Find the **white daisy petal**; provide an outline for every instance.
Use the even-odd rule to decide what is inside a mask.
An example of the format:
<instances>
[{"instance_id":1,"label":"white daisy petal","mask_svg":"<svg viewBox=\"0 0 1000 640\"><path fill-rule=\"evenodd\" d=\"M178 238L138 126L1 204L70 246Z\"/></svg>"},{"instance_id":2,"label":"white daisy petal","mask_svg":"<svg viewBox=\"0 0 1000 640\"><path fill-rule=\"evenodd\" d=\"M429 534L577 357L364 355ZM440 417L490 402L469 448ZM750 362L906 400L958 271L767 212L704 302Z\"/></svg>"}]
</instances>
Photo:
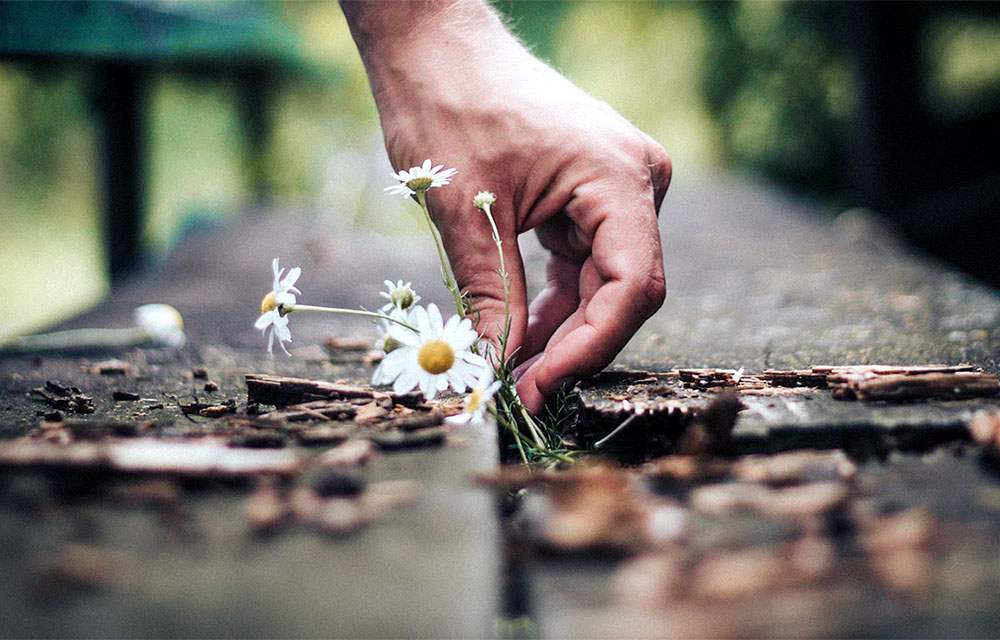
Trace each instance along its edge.
<instances>
[{"instance_id":1,"label":"white daisy petal","mask_svg":"<svg viewBox=\"0 0 1000 640\"><path fill-rule=\"evenodd\" d=\"M301 274L301 267L295 267L289 271L287 275L282 279L280 284L283 290L288 290L294 286Z\"/></svg>"},{"instance_id":2,"label":"white daisy petal","mask_svg":"<svg viewBox=\"0 0 1000 640\"><path fill-rule=\"evenodd\" d=\"M394 392L398 394L406 393L412 390L419 382L419 374L411 368L409 369L404 369L396 379L393 385Z\"/></svg>"},{"instance_id":3,"label":"white daisy petal","mask_svg":"<svg viewBox=\"0 0 1000 640\"><path fill-rule=\"evenodd\" d=\"M445 422L451 424L459 426L465 425L469 423L472 417L470 414L464 412L459 414L445 418Z\"/></svg>"},{"instance_id":4,"label":"white daisy petal","mask_svg":"<svg viewBox=\"0 0 1000 640\"><path fill-rule=\"evenodd\" d=\"M441 314L438 308L434 303L427 306L427 315L429 319L431 331L437 336L441 336L443 329L443 323Z\"/></svg>"},{"instance_id":5,"label":"white daisy petal","mask_svg":"<svg viewBox=\"0 0 1000 640\"><path fill-rule=\"evenodd\" d=\"M464 351L459 354L461 359L470 364L477 367L487 367L488 365L487 361L482 357L469 351Z\"/></svg>"},{"instance_id":6,"label":"white daisy petal","mask_svg":"<svg viewBox=\"0 0 1000 640\"><path fill-rule=\"evenodd\" d=\"M262 314L257 320L254 325L255 328L259 330L265 330L271 324L273 315L276 315L276 311L269 311Z\"/></svg>"}]
</instances>

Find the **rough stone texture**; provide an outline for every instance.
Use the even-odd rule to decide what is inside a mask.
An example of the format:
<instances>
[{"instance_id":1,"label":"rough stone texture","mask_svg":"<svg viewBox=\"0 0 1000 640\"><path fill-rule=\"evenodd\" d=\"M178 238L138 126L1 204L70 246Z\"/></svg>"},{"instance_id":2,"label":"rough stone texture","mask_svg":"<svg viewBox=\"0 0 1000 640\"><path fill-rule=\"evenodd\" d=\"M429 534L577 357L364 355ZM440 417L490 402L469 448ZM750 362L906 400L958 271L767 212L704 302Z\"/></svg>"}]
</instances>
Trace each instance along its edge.
<instances>
[{"instance_id":1,"label":"rough stone texture","mask_svg":"<svg viewBox=\"0 0 1000 640\"><path fill-rule=\"evenodd\" d=\"M492 495L468 482L472 472L491 468L497 458L492 433L470 431L464 445L383 454L365 469L367 480L410 479L422 485L417 502L350 536L330 539L299 528L263 540L250 537L242 512L247 493L239 486L184 486L177 510L138 508L97 497L82 499L68 478L0 473L0 570L7 586L0 612L0 636L478 636L536 628L545 636L666 635L816 635L971 636L992 634L1000 620L994 542L1000 534L1000 488L967 444L920 455L895 453L892 437L858 472L871 497L900 506L925 505L944 531L933 553L933 586L920 597L890 593L873 575L857 549L844 549L835 578L823 584L759 595L733 604L679 604L653 611L618 601L610 582L619 564L611 559L534 559L505 543ZM935 263L903 252L889 234L858 214L827 222L808 206L728 176L687 183L678 177L662 217L670 295L663 309L642 329L615 366L663 371L678 367L799 368L823 364L968 362L996 374L1000 355L1000 296ZM383 278L412 280L422 295L445 306L429 241L339 235L300 216L253 214L228 228L188 238L161 268L125 284L109 301L67 324L72 327L126 325L134 305L163 301L179 307L187 322L190 344L180 352L131 350L112 354L137 366L136 377L87 374L80 366L109 355L0 358L0 438L24 435L48 409L26 395L49 378L75 385L94 398L95 416L150 419L173 434L210 432L214 421L183 418L177 402L246 400L243 376L249 372L360 382L371 372L363 363L332 363L318 346L326 335L366 339L372 330L365 321L293 316L294 358L267 357L252 323L270 280L270 257L279 256L285 266L303 266L302 302L375 307ZM748 398L734 434L754 450L845 446L845 439L906 435L915 451L965 437L964 424L973 411L997 400L900 403L841 402L817 393L779 398ZM785 530L757 517L696 521L704 548L782 539ZM50 567L69 544L98 547L94 564L111 577L68 576ZM112 399L117 388L163 404L158 410ZM190 371L201 366L220 389L209 394ZM525 255L537 266L540 252L533 240L524 241ZM537 289L542 270L531 269L532 286Z\"/></svg>"}]
</instances>

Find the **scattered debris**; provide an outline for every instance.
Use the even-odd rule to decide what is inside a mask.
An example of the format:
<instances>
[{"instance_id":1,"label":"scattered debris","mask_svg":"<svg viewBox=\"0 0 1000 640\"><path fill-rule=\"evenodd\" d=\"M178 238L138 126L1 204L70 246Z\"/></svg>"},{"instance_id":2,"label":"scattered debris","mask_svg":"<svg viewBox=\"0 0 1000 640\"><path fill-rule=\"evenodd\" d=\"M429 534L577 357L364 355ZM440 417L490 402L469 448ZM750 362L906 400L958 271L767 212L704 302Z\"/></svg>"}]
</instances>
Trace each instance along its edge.
<instances>
[{"instance_id":1,"label":"scattered debris","mask_svg":"<svg viewBox=\"0 0 1000 640\"><path fill-rule=\"evenodd\" d=\"M732 432L735 427L739 411L745 407L735 394L726 393L713 400L699 414L681 437L678 447L679 453L691 455L708 455L724 453L729 449Z\"/></svg>"},{"instance_id":2,"label":"scattered debris","mask_svg":"<svg viewBox=\"0 0 1000 640\"><path fill-rule=\"evenodd\" d=\"M684 509L646 489L632 473L603 465L576 467L560 472L530 472L517 468L505 468L492 475L482 475L477 478L483 484L511 490L527 487L540 487L547 501L547 507L533 526L537 544L565 551L609 550L629 553L678 541L686 534L687 515Z\"/></svg>"},{"instance_id":3,"label":"scattered debris","mask_svg":"<svg viewBox=\"0 0 1000 640\"><path fill-rule=\"evenodd\" d=\"M261 374L247 374L245 378L247 383L248 401L283 407L316 400L342 400L356 398L367 398L372 399L389 398L396 403L411 406L422 403L422 396L415 391L404 394L384 393L366 387L297 378L293 378Z\"/></svg>"},{"instance_id":4,"label":"scattered debris","mask_svg":"<svg viewBox=\"0 0 1000 640\"><path fill-rule=\"evenodd\" d=\"M410 412L382 422L378 424L379 430L386 431L396 430L405 431L413 431L430 427L435 427L444 423L445 413L438 409L432 409L431 411L421 412Z\"/></svg>"},{"instance_id":5,"label":"scattered debris","mask_svg":"<svg viewBox=\"0 0 1000 640\"><path fill-rule=\"evenodd\" d=\"M389 411L376 401L373 400L357 408L354 416L354 420L360 423L373 422L387 415Z\"/></svg>"},{"instance_id":6,"label":"scattered debris","mask_svg":"<svg viewBox=\"0 0 1000 640\"><path fill-rule=\"evenodd\" d=\"M166 440L150 438L139 438L128 440L107 440L99 442L77 442L64 446L25 439L0 442L0 467L16 468L33 467L41 468L100 469L121 472L159 474L193 477L213 477L226 478L270 474L286 476L296 473L302 464L295 453L287 449L273 450L236 449L228 447L224 441L206 438L195 440Z\"/></svg>"},{"instance_id":7,"label":"scattered debris","mask_svg":"<svg viewBox=\"0 0 1000 640\"><path fill-rule=\"evenodd\" d=\"M865 374L845 377L844 382L831 385L833 397L838 399L867 401L888 400L908 400L933 398L954 399L995 396L1000 393L1000 382L996 375L980 372L936 373L879 375L871 376Z\"/></svg>"},{"instance_id":8,"label":"scattered debris","mask_svg":"<svg viewBox=\"0 0 1000 640\"><path fill-rule=\"evenodd\" d=\"M137 371L135 366L130 363L117 359L112 359L90 364L83 365L83 370L88 373L92 374L107 375L134 375Z\"/></svg>"},{"instance_id":9,"label":"scattered debris","mask_svg":"<svg viewBox=\"0 0 1000 640\"><path fill-rule=\"evenodd\" d=\"M53 408L73 413L90 414L96 411L92 397L84 394L77 386L66 386L54 380L47 380L44 387L32 388L32 393L35 398L44 402Z\"/></svg>"},{"instance_id":10,"label":"scattered debris","mask_svg":"<svg viewBox=\"0 0 1000 640\"><path fill-rule=\"evenodd\" d=\"M268 419L284 421L333 420L350 420L356 416L358 407L348 402L338 401L316 400L309 402L287 406L277 410L263 414L261 417Z\"/></svg>"},{"instance_id":11,"label":"scattered debris","mask_svg":"<svg viewBox=\"0 0 1000 640\"><path fill-rule=\"evenodd\" d=\"M197 415L202 417L215 418L224 416L228 414L236 413L237 409L236 401L231 398L220 403L214 403L210 404L198 402L196 398L195 401L187 404L179 403L179 407L185 416L193 415Z\"/></svg>"}]
</instances>

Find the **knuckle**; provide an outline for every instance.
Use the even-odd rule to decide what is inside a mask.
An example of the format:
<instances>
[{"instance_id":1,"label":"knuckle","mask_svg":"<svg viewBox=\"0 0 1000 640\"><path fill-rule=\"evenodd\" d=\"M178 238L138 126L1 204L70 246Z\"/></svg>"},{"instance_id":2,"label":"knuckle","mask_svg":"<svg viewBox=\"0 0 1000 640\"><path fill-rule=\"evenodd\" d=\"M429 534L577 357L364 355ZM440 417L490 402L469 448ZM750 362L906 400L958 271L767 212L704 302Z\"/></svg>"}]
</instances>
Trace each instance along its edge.
<instances>
[{"instance_id":1,"label":"knuckle","mask_svg":"<svg viewBox=\"0 0 1000 640\"><path fill-rule=\"evenodd\" d=\"M665 301L667 292L665 278L662 272L658 270L643 278L638 278L631 281L631 287L637 310L644 315L649 316L656 312Z\"/></svg>"}]
</instances>

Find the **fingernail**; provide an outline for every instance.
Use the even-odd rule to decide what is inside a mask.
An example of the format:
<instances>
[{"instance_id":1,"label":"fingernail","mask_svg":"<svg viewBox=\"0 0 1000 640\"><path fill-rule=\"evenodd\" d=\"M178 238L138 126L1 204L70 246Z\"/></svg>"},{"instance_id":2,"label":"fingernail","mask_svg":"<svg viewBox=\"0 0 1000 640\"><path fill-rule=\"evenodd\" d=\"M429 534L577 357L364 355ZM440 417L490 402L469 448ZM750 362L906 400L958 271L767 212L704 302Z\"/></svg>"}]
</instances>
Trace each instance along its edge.
<instances>
[{"instance_id":1,"label":"fingernail","mask_svg":"<svg viewBox=\"0 0 1000 640\"><path fill-rule=\"evenodd\" d=\"M545 396L550 396L558 392L566 390L575 386L577 379L571 376L569 376L558 379L549 385L545 391Z\"/></svg>"}]
</instances>

